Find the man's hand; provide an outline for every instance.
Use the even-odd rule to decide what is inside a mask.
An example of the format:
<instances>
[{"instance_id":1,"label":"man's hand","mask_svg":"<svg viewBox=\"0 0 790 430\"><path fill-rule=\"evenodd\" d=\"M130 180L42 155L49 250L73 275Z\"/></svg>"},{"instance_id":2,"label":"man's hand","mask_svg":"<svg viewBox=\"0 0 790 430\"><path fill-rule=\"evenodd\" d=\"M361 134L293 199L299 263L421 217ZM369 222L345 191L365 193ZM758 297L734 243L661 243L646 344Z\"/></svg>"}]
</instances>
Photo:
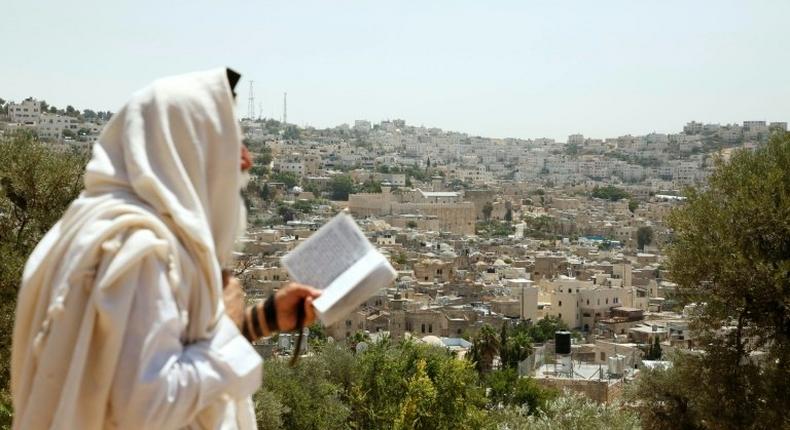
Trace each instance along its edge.
<instances>
[{"instance_id":1,"label":"man's hand","mask_svg":"<svg viewBox=\"0 0 790 430\"><path fill-rule=\"evenodd\" d=\"M277 291L274 298L277 317L277 322L279 330L283 332L291 331L296 329L297 321L297 310L299 305L303 301L305 319L304 320L304 327L308 326L314 322L315 318L315 311L313 307L313 300L322 294L320 290L307 286L295 283L291 283L287 286Z\"/></svg>"},{"instance_id":2,"label":"man's hand","mask_svg":"<svg viewBox=\"0 0 790 430\"><path fill-rule=\"evenodd\" d=\"M240 330L243 329L245 306L245 294L243 289L239 280L228 272L223 271L223 299L226 313L230 317Z\"/></svg>"}]
</instances>

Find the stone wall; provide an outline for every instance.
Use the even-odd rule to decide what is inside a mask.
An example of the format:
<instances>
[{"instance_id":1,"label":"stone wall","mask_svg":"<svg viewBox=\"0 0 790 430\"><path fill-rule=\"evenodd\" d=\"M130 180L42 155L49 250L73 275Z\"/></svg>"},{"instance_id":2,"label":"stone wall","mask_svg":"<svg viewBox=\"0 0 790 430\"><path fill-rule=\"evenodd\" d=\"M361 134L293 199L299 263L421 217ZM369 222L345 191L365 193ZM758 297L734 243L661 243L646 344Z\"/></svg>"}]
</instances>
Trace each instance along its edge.
<instances>
[{"instance_id":1,"label":"stone wall","mask_svg":"<svg viewBox=\"0 0 790 430\"><path fill-rule=\"evenodd\" d=\"M562 379L564 378L536 378L537 382L544 386L560 390L566 389L580 393L593 400L599 403L609 403L619 399L622 394L623 386L623 381L619 380L612 383L606 380Z\"/></svg>"}]
</instances>

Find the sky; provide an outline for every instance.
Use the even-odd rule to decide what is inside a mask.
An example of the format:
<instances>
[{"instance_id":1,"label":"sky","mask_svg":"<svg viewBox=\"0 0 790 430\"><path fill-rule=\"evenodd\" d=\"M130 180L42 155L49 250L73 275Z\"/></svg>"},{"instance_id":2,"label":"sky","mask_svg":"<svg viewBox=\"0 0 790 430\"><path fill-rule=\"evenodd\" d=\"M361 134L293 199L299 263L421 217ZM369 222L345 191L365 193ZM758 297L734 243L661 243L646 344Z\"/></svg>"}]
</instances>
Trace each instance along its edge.
<instances>
[{"instance_id":1,"label":"sky","mask_svg":"<svg viewBox=\"0 0 790 430\"><path fill-rule=\"evenodd\" d=\"M492 137L551 138L563 141L573 132L596 138L655 132L678 132L687 121L729 123L747 120L790 121L789 1L646 1L406 0L400 1L290 0L96 1L26 0L4 3L0 17L0 97L16 101L32 95L53 105L116 111L132 92L159 77L221 66L230 66L243 74L239 87L238 115L247 116L249 80L254 80L255 106L266 117L281 118L283 93L288 92L288 121L322 128L364 119L375 121L402 118L408 123Z\"/></svg>"}]
</instances>

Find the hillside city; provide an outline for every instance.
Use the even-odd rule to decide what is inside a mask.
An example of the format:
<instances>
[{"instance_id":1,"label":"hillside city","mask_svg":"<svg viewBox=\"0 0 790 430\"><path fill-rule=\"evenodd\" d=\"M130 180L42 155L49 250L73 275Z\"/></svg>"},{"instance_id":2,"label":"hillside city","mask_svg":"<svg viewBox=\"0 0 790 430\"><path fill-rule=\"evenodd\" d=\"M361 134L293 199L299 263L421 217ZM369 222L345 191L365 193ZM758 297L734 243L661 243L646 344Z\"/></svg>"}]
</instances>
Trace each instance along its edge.
<instances>
[{"instance_id":1,"label":"hillside city","mask_svg":"<svg viewBox=\"0 0 790 430\"><path fill-rule=\"evenodd\" d=\"M486 365L497 369L512 361L519 376L533 378L541 387L572 390L602 405L619 400L627 386L642 370L667 366L666 357L676 351L694 351L702 347L690 319L698 305L677 299L677 285L669 280L663 248L673 236L667 220L672 210L685 204L687 187L706 188L707 180L720 162L727 162L737 149L754 150L765 145L775 132L787 132L787 121L746 120L738 124L686 123L675 132L595 138L573 133L564 142L546 138L488 138L407 123L399 119L379 121L358 120L331 128L302 127L274 119L240 119L244 142L255 157L250 181L243 193L248 212L248 228L238 247L236 274L243 282L249 301L264 298L290 281L279 260L317 230L338 211L348 210L376 247L387 256L397 271L396 281L334 326L311 326L302 351L309 356L317 337L364 348L383 338L398 341L406 339L446 349L458 359L481 352L474 347L481 331L526 325L548 327L544 339L535 339L514 358L492 353ZM113 113L55 107L33 98L16 101L0 100L0 134L28 130L60 151L88 151ZM289 356L297 337L285 333L254 345L264 358Z\"/></svg>"}]
</instances>

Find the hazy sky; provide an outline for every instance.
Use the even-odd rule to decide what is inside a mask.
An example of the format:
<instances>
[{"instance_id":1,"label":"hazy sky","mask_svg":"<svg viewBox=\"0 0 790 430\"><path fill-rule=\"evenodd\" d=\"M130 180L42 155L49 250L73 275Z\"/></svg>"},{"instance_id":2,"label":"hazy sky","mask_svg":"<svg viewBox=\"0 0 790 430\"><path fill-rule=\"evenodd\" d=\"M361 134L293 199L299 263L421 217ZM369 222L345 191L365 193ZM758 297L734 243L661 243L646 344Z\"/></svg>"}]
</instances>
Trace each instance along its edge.
<instances>
[{"instance_id":1,"label":"hazy sky","mask_svg":"<svg viewBox=\"0 0 790 430\"><path fill-rule=\"evenodd\" d=\"M225 65L233 66L244 75L240 84L239 115L247 114L248 79L255 80L256 110L260 100L266 117L281 117L283 91L288 91L288 122L328 127L358 119L404 118L408 123L495 137L552 137L563 140L576 131L592 137L679 131L687 120L728 123L750 119L790 121L790 24L790 1L503 1L491 0L339 1L257 0L235 1L53 1L19 0L4 2L0 16L0 97L15 100L31 95L59 106L116 110L132 92L157 77Z\"/></svg>"}]
</instances>

